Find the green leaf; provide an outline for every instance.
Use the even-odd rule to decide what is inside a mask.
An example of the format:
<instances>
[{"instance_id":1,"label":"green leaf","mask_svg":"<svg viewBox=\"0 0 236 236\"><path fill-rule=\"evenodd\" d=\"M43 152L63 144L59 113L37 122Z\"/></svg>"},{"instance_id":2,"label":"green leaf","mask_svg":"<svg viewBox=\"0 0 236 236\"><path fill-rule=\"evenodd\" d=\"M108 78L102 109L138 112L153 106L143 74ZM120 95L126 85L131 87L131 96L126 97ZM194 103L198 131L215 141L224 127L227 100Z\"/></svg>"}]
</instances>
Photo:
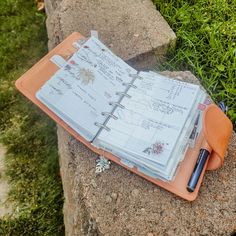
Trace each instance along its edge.
<instances>
[{"instance_id":1,"label":"green leaf","mask_svg":"<svg viewBox=\"0 0 236 236\"><path fill-rule=\"evenodd\" d=\"M216 66L219 71L223 72L225 70L225 66L221 64Z\"/></svg>"}]
</instances>

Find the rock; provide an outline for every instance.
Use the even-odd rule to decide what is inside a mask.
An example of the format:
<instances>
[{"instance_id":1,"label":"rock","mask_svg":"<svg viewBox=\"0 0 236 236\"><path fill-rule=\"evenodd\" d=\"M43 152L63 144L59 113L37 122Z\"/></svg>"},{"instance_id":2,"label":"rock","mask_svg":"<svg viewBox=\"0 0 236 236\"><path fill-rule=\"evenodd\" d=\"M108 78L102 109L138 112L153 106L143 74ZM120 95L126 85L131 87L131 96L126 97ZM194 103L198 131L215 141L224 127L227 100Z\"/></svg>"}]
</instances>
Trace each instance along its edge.
<instances>
[{"instance_id":1,"label":"rock","mask_svg":"<svg viewBox=\"0 0 236 236\"><path fill-rule=\"evenodd\" d=\"M148 233L147 236L154 236L154 234L152 233Z\"/></svg>"},{"instance_id":2,"label":"rock","mask_svg":"<svg viewBox=\"0 0 236 236\"><path fill-rule=\"evenodd\" d=\"M218 170L206 172L200 191L198 198L193 202L188 202L151 183L115 164L112 165L110 170L101 174L96 178L96 174L90 170L95 168L95 162L97 155L90 151L82 144L76 141L66 132L62 128L58 127L58 144L60 156L60 164L65 197L64 212L64 218L66 231L66 235L87 235L89 219L96 223L92 233L100 235L148 235L149 232L155 235L179 235L183 236L214 235L231 235L235 230L236 215L235 214L235 205L236 193L235 189L236 143L236 136L234 132L230 143L228 155L225 160L224 166ZM166 75L173 77L179 77L185 81L199 83L197 79L189 72L162 72ZM92 188L85 189L95 177L99 190ZM112 193L117 193L117 201L113 200L115 195Z\"/></svg>"},{"instance_id":3,"label":"rock","mask_svg":"<svg viewBox=\"0 0 236 236\"><path fill-rule=\"evenodd\" d=\"M90 30L97 30L100 38L104 43L110 47L112 51L137 68L146 68L156 64L157 60L162 60L168 48L174 46L176 39L175 34L161 15L156 9L151 0L120 0L116 1L110 0L99 0L95 1L91 0L86 1L82 0L45 0L46 10L48 16L47 21L47 28L49 40L49 48L53 47L74 31L78 31L85 36L90 36Z\"/></svg>"},{"instance_id":4,"label":"rock","mask_svg":"<svg viewBox=\"0 0 236 236\"><path fill-rule=\"evenodd\" d=\"M138 189L134 189L134 191L133 189L131 193L133 197L137 197L139 193L139 190Z\"/></svg>"},{"instance_id":5,"label":"rock","mask_svg":"<svg viewBox=\"0 0 236 236\"><path fill-rule=\"evenodd\" d=\"M91 186L92 184L93 188L97 188L97 184L96 184L95 180L91 180Z\"/></svg>"},{"instance_id":6,"label":"rock","mask_svg":"<svg viewBox=\"0 0 236 236\"><path fill-rule=\"evenodd\" d=\"M113 200L117 200L118 194L116 193L112 193L111 196Z\"/></svg>"},{"instance_id":7,"label":"rock","mask_svg":"<svg viewBox=\"0 0 236 236\"><path fill-rule=\"evenodd\" d=\"M107 194L105 199L106 203L111 203L112 202L112 198L108 195Z\"/></svg>"}]
</instances>

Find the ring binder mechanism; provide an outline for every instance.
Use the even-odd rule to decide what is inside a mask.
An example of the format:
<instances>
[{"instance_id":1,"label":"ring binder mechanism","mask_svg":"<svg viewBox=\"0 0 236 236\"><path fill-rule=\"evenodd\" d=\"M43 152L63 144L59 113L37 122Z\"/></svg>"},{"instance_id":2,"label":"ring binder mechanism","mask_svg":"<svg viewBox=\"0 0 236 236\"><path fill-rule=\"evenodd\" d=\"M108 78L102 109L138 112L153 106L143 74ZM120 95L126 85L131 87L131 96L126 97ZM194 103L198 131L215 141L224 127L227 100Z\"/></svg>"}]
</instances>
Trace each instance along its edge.
<instances>
[{"instance_id":1,"label":"ring binder mechanism","mask_svg":"<svg viewBox=\"0 0 236 236\"><path fill-rule=\"evenodd\" d=\"M127 88L131 87L135 89L137 88L137 86L131 83L123 83L123 85L129 87Z\"/></svg>"},{"instance_id":2,"label":"ring binder mechanism","mask_svg":"<svg viewBox=\"0 0 236 236\"><path fill-rule=\"evenodd\" d=\"M125 108L123 105L118 102L110 102L109 105L116 106L117 106L123 109Z\"/></svg>"},{"instance_id":3,"label":"ring binder mechanism","mask_svg":"<svg viewBox=\"0 0 236 236\"><path fill-rule=\"evenodd\" d=\"M96 122L93 124L108 131L112 130L111 129L105 125L97 122Z\"/></svg>"},{"instance_id":4,"label":"ring binder mechanism","mask_svg":"<svg viewBox=\"0 0 236 236\"><path fill-rule=\"evenodd\" d=\"M116 95L120 95L125 96L128 98L130 98L132 97L128 94L124 92L116 92Z\"/></svg>"},{"instance_id":5,"label":"ring binder mechanism","mask_svg":"<svg viewBox=\"0 0 236 236\"><path fill-rule=\"evenodd\" d=\"M109 106L110 105L114 106L113 110L110 112L104 112L100 113L104 116L107 116L107 118L103 124L97 123L94 124L102 128L97 132L97 133L95 136L94 141L96 138L100 133L103 128L108 131L110 131L110 128L105 125L108 123L110 117L111 117L116 120L119 118L113 114L116 108L119 107L122 109L125 109L125 106L124 106L120 103L124 97L130 98L133 96L131 96L127 93L128 91L131 87L136 89L138 87L133 84L133 83L135 80L136 79L141 79L143 78L136 74L130 74L128 75L132 77L132 81L129 83L127 83L123 82L122 85L126 86L126 88L124 92L116 92L116 95L120 96L120 99L116 102L109 102Z\"/></svg>"},{"instance_id":6,"label":"ring binder mechanism","mask_svg":"<svg viewBox=\"0 0 236 236\"><path fill-rule=\"evenodd\" d=\"M80 49L87 40L87 38L83 39L85 38L83 38L78 40L77 41L72 43L72 46L77 49Z\"/></svg>"},{"instance_id":7,"label":"ring binder mechanism","mask_svg":"<svg viewBox=\"0 0 236 236\"><path fill-rule=\"evenodd\" d=\"M129 74L130 77L134 79L141 79L142 81L143 78L137 74Z\"/></svg>"},{"instance_id":8,"label":"ring binder mechanism","mask_svg":"<svg viewBox=\"0 0 236 236\"><path fill-rule=\"evenodd\" d=\"M112 117L112 118L116 120L119 118L113 114L109 112L102 112L101 114L104 116Z\"/></svg>"}]
</instances>

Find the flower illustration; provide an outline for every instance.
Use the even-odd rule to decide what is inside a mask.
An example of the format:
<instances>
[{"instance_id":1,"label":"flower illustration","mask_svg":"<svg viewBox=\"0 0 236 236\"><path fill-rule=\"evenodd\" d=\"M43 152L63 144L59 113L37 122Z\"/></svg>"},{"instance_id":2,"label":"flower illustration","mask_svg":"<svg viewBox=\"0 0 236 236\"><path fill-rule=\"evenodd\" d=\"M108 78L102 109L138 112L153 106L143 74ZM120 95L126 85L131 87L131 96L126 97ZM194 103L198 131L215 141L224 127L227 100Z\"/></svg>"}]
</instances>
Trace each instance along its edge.
<instances>
[{"instance_id":1,"label":"flower illustration","mask_svg":"<svg viewBox=\"0 0 236 236\"><path fill-rule=\"evenodd\" d=\"M156 142L149 147L146 148L142 151L145 153L149 155L159 155L164 151L165 145L165 143L158 141ZM169 144L167 143L166 143L167 146Z\"/></svg>"},{"instance_id":2,"label":"flower illustration","mask_svg":"<svg viewBox=\"0 0 236 236\"><path fill-rule=\"evenodd\" d=\"M80 76L82 80L82 82L84 85L88 85L91 81L92 84L95 79L93 72L91 70L83 68L81 68L79 72Z\"/></svg>"}]
</instances>

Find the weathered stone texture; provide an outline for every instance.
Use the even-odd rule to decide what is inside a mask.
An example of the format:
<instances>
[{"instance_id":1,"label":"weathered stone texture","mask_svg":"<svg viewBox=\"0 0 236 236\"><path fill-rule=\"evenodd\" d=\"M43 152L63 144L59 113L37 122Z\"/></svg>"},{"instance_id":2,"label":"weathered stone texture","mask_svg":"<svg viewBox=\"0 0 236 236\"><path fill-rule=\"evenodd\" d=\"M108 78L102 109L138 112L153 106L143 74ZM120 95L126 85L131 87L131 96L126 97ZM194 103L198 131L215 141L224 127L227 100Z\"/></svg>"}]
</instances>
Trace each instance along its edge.
<instances>
[{"instance_id":1,"label":"weathered stone texture","mask_svg":"<svg viewBox=\"0 0 236 236\"><path fill-rule=\"evenodd\" d=\"M90 30L97 30L99 33L99 37L104 43L110 47L112 51L125 60L129 62L134 66L138 68L154 65L156 61L162 59L170 45L174 45L176 37L174 33L162 16L155 8L153 4L150 0L115 0L90 0L86 1L82 0L62 0L58 1L46 0L46 9L48 16L47 25L49 40L49 47L53 46L61 41L72 32L77 31L86 36L90 36Z\"/></svg>"}]
</instances>

